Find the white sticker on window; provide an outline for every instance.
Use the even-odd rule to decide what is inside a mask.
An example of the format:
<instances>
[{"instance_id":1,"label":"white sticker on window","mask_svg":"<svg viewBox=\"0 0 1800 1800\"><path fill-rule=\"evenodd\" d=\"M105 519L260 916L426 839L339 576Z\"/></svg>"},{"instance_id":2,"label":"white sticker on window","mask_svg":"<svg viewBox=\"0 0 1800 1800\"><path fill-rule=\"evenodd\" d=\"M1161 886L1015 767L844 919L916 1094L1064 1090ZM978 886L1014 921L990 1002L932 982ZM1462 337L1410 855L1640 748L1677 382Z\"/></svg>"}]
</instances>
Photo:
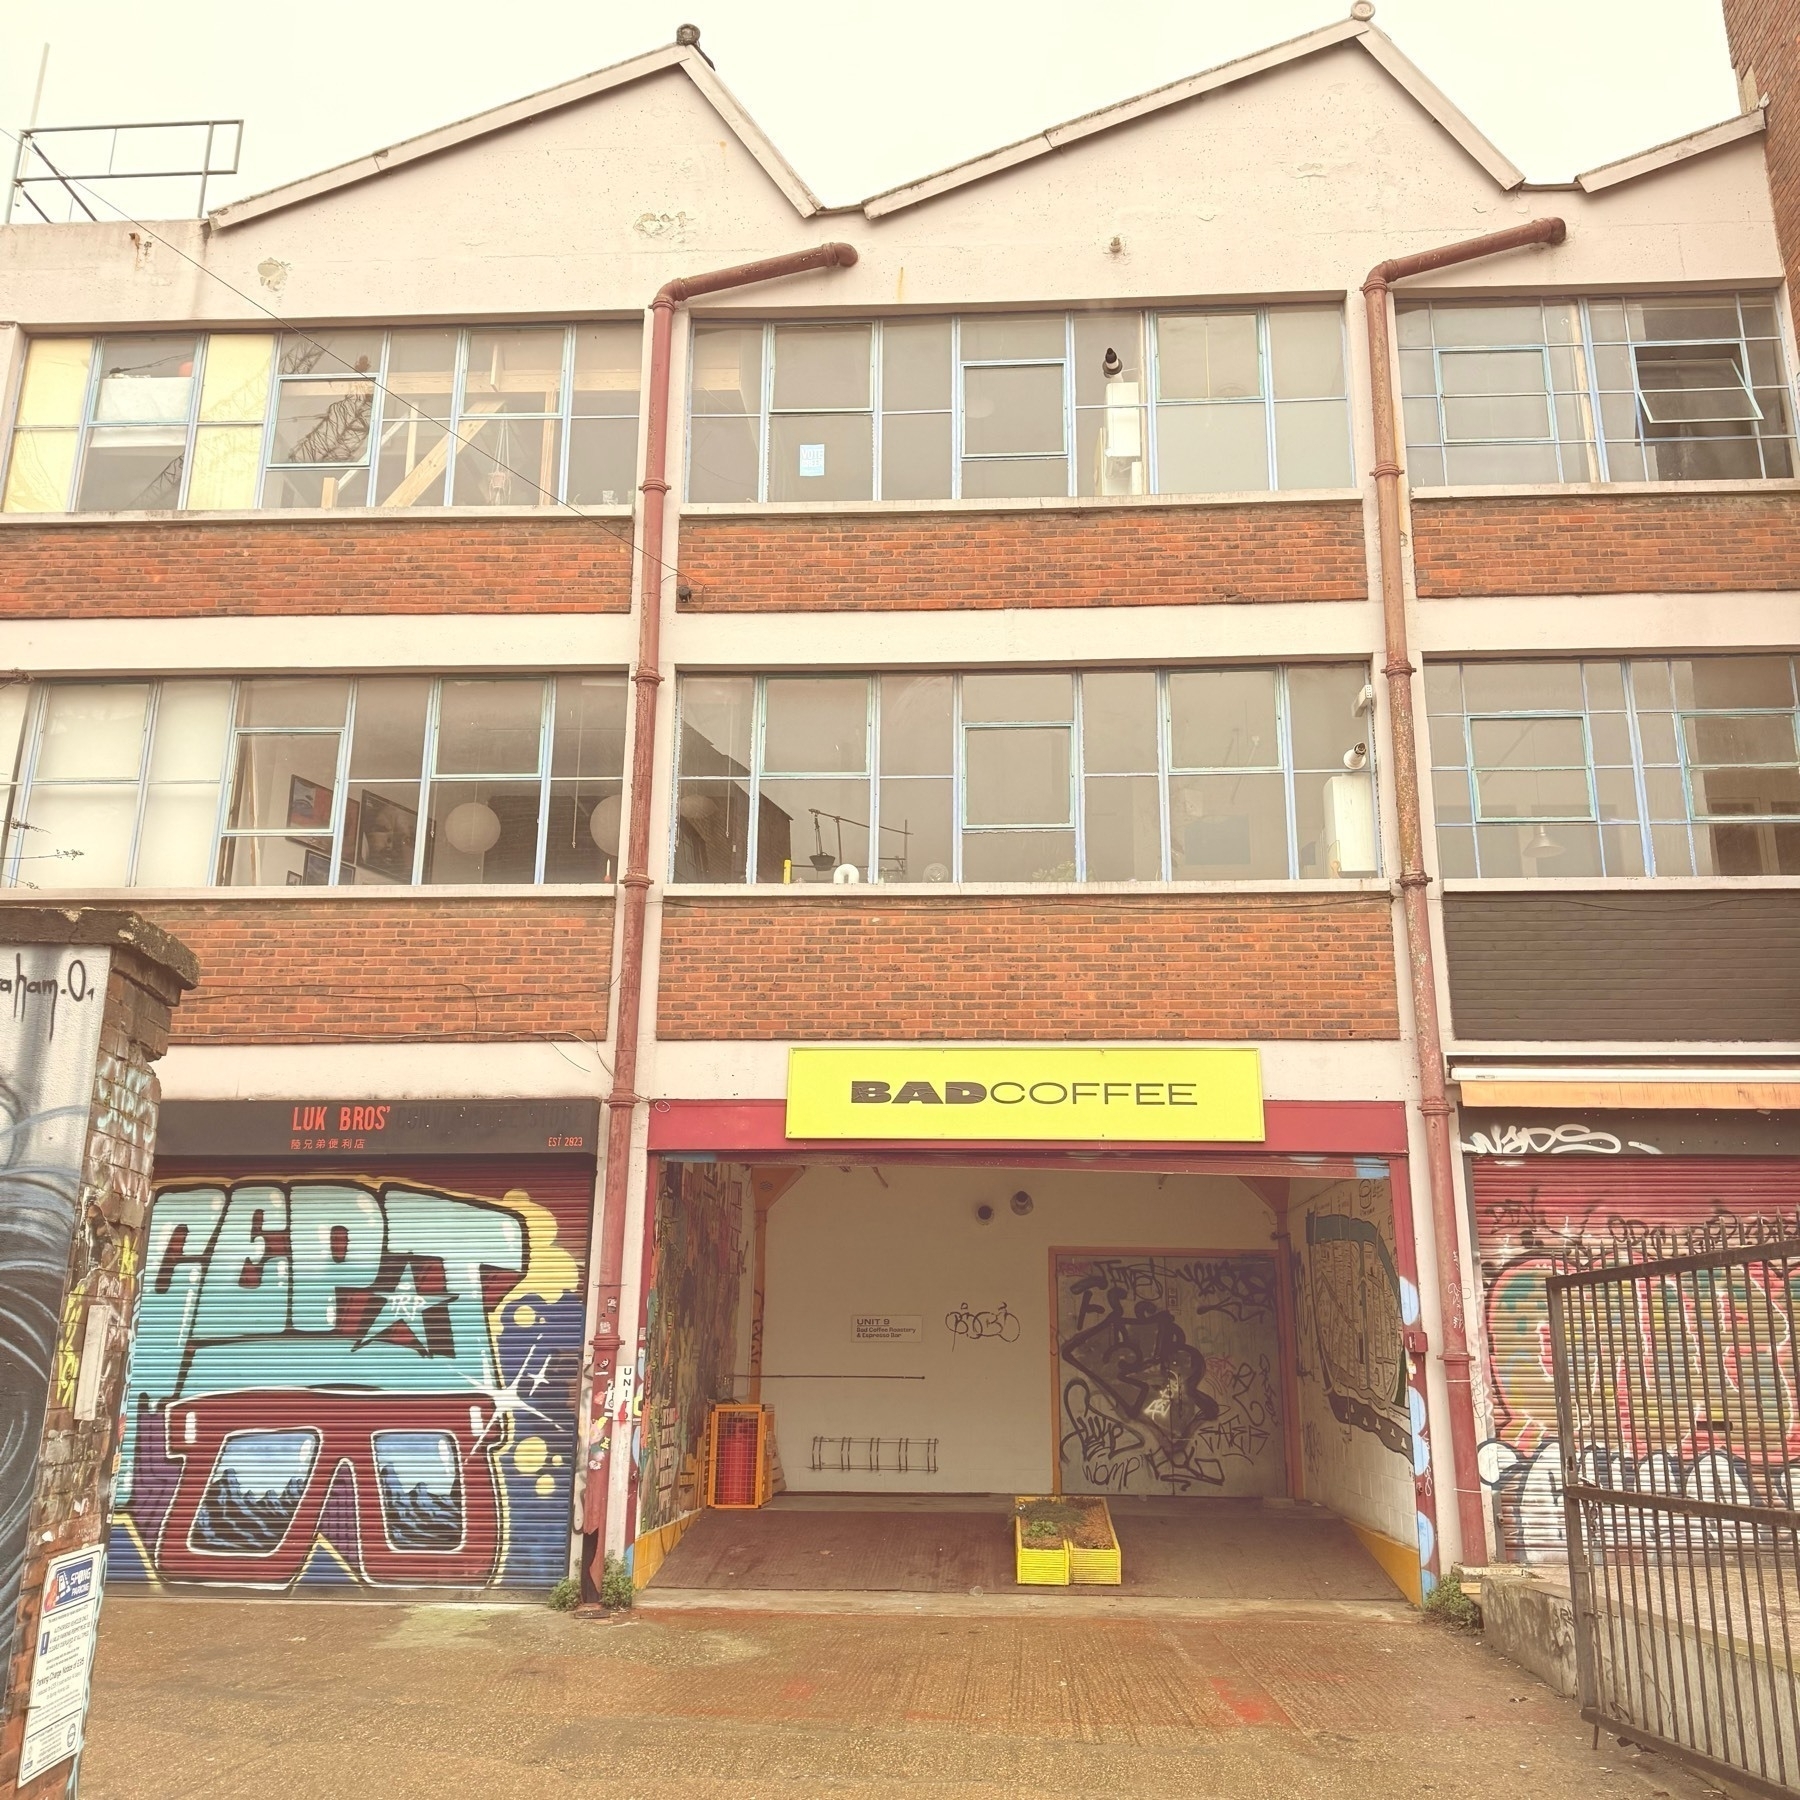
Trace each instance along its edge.
<instances>
[{"instance_id":1,"label":"white sticker on window","mask_svg":"<svg viewBox=\"0 0 1800 1800\"><path fill-rule=\"evenodd\" d=\"M803 444L799 446L798 474L803 478L822 478L825 474L825 446L821 444Z\"/></svg>"}]
</instances>

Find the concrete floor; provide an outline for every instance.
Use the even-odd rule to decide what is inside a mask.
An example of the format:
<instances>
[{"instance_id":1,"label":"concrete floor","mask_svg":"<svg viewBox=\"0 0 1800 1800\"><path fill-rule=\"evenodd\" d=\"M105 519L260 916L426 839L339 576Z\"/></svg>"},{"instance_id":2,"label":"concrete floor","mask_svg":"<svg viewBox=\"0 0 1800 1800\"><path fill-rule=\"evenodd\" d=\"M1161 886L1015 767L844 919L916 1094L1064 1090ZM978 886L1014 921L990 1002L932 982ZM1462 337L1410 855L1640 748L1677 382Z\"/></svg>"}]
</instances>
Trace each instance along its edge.
<instances>
[{"instance_id":1,"label":"concrete floor","mask_svg":"<svg viewBox=\"0 0 1800 1800\"><path fill-rule=\"evenodd\" d=\"M104 1618L81 1800L337 1800L348 1793L397 1800L460 1793L495 1800L606 1794L614 1800L758 1800L803 1791L894 1799L1071 1795L1457 1800L1495 1788L1540 1800L1694 1800L1712 1790L1670 1764L1605 1742L1596 1753L1573 1707L1481 1646L1398 1606L1321 1603L1300 1611L1217 1604L1206 1618L1043 1615L858 1617L689 1611L608 1619L521 1608L109 1597Z\"/></svg>"},{"instance_id":2,"label":"concrete floor","mask_svg":"<svg viewBox=\"0 0 1800 1800\"><path fill-rule=\"evenodd\" d=\"M670 1595L817 1592L956 1594L1016 1593L1010 1496L915 1496L904 1506L885 1496L789 1495L755 1512L709 1511L687 1532L654 1577L645 1599L654 1606ZM1109 1502L1122 1553L1122 1584L1090 1592L1121 1598L1392 1601L1400 1596L1348 1526L1323 1509L1247 1499L1126 1496Z\"/></svg>"}]
</instances>

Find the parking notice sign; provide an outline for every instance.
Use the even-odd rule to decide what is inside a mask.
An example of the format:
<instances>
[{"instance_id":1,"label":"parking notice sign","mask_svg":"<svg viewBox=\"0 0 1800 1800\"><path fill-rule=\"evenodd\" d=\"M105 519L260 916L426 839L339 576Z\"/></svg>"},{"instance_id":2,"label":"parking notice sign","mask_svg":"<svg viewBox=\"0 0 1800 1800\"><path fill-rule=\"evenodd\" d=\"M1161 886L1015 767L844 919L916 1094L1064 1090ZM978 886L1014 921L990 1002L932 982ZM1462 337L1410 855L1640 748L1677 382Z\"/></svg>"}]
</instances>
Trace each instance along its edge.
<instances>
[{"instance_id":1,"label":"parking notice sign","mask_svg":"<svg viewBox=\"0 0 1800 1800\"><path fill-rule=\"evenodd\" d=\"M21 1784L80 1751L100 1602L104 1547L96 1545L52 1559L47 1569L18 1779Z\"/></svg>"}]
</instances>

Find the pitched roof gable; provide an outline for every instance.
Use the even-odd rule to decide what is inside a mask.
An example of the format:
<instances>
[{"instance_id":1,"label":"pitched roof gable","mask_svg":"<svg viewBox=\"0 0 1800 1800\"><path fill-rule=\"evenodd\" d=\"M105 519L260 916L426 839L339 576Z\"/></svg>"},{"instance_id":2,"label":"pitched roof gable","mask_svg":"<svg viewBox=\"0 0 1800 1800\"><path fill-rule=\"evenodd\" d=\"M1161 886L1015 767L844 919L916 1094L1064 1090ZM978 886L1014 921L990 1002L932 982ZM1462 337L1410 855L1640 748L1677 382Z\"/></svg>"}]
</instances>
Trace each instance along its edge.
<instances>
[{"instance_id":1,"label":"pitched roof gable","mask_svg":"<svg viewBox=\"0 0 1800 1800\"><path fill-rule=\"evenodd\" d=\"M213 230L224 230L290 208L670 70L683 72L803 219L824 211L821 203L721 81L706 57L695 47L673 44L419 135L294 182L228 204L208 214L207 223Z\"/></svg>"},{"instance_id":2,"label":"pitched roof gable","mask_svg":"<svg viewBox=\"0 0 1800 1800\"><path fill-rule=\"evenodd\" d=\"M1026 139L869 198L861 209L871 219L886 216L1147 116L1347 43L1358 45L1505 191L1522 186L1526 178L1382 31L1366 21L1352 19L1336 23L1045 130Z\"/></svg>"}]
</instances>

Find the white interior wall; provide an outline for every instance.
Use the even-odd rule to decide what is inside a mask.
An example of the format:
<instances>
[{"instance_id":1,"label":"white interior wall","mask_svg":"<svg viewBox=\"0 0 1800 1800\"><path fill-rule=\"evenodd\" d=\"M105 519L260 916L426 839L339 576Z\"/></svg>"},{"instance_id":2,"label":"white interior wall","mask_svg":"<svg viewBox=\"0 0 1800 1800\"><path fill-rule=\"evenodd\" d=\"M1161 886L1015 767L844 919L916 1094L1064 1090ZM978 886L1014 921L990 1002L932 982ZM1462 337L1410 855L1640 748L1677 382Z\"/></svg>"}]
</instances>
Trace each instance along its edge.
<instances>
[{"instance_id":1,"label":"white interior wall","mask_svg":"<svg viewBox=\"0 0 1800 1800\"><path fill-rule=\"evenodd\" d=\"M1054 1468L1056 1383L1051 1332L1049 1254L1053 1246L1147 1250L1270 1250L1271 1214L1242 1184L1226 1176L1120 1174L1100 1171L885 1165L880 1169L811 1167L775 1205L768 1225L763 1399L774 1407L784 1473L793 1491L1047 1492ZM812 1469L813 1437L912 1439L918 1461L926 1439L937 1438L936 1475ZM858 1314L920 1321L917 1339L857 1343L853 1333ZM946 1319L966 1306L973 1314L996 1314L1003 1303L1017 1327L977 1338L953 1332ZM1032 1211L1015 1216L1009 1198L1021 1189L1033 1196ZM975 1215L983 1201L996 1209L990 1224Z\"/></svg>"}]
</instances>

